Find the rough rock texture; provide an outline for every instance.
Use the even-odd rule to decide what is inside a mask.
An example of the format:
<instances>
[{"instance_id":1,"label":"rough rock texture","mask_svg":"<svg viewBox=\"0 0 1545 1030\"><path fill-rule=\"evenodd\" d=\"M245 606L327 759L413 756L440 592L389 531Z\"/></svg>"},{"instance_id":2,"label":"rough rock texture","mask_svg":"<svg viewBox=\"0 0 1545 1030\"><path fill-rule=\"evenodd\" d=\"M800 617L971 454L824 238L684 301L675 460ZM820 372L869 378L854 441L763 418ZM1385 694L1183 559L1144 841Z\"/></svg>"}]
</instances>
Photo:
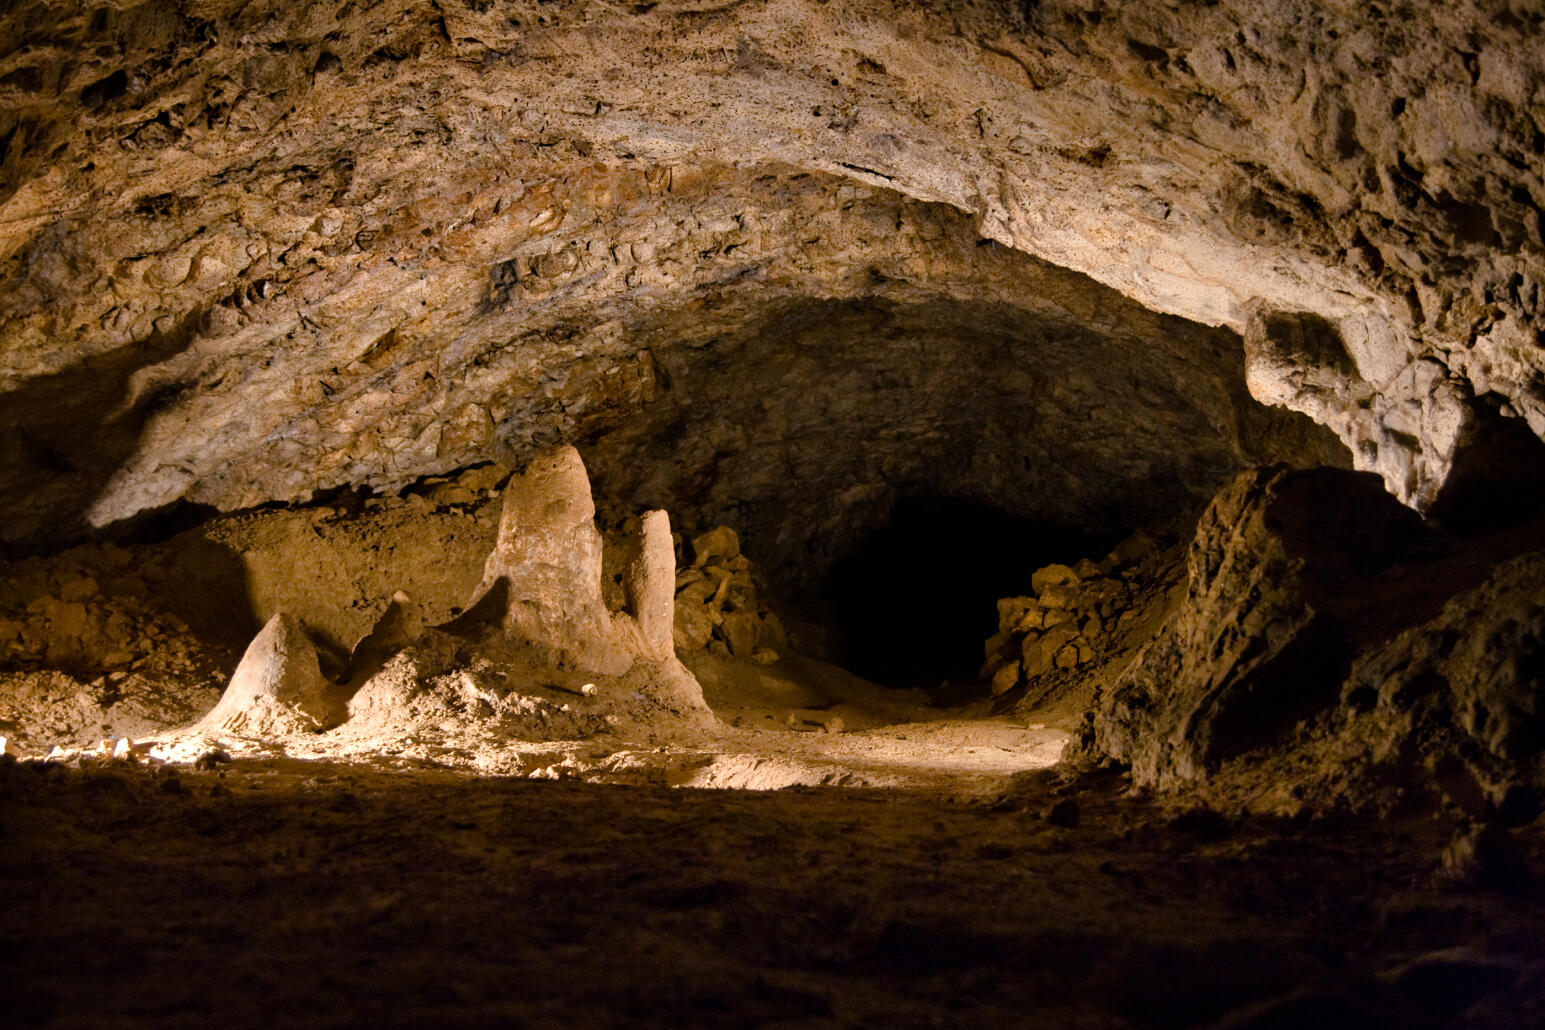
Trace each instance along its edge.
<instances>
[{"instance_id":1,"label":"rough rock texture","mask_svg":"<svg viewBox=\"0 0 1545 1030\"><path fill-rule=\"evenodd\" d=\"M1128 763L1140 785L1163 788L1190 787L1225 803L1292 815L1306 808L1384 811L1420 798L1444 798L1472 816L1517 825L1539 815L1545 788L1545 686L1539 654L1545 633L1538 523L1467 539L1440 534L1394 503L1370 476L1328 470L1296 471L1277 468L1248 473L1224 490L1203 515L1187 557L1188 586L1149 645L1098 691L1076 752Z\"/></svg>"},{"instance_id":2,"label":"rough rock texture","mask_svg":"<svg viewBox=\"0 0 1545 1030\"><path fill-rule=\"evenodd\" d=\"M762 0L728 5L543 3L281 5L159 1L86 11L45 2L10 5L0 23L4 156L0 169L0 388L5 389L5 534L31 540L80 514L98 525L183 498L230 509L346 483L389 487L496 455L594 435L644 404L660 386L657 357L678 341L748 338L742 327L773 323L773 300L981 299L975 268L928 227L957 217L979 236L1085 274L1155 309L1252 336L1251 388L1327 421L1402 499L1430 499L1480 395L1545 430L1537 340L1542 238L1539 12L1487 0L1415 6L1233 0L1205 6L1053 0L1031 5ZM1276 327L1307 312L1323 320L1336 347L1298 352ZM1026 280L1013 302L1035 312L1041 287Z\"/></svg>"},{"instance_id":3,"label":"rough rock texture","mask_svg":"<svg viewBox=\"0 0 1545 1030\"><path fill-rule=\"evenodd\" d=\"M1545 635L1545 555L1534 553L1504 563L1481 585L1452 599L1436 618L1401 634L1356 662L1342 692L1343 735L1366 743L1365 760L1373 764L1426 767L1426 771L1477 815L1498 814L1508 823L1532 820L1545 798L1537 790L1545 785Z\"/></svg>"},{"instance_id":4,"label":"rough rock texture","mask_svg":"<svg viewBox=\"0 0 1545 1030\"><path fill-rule=\"evenodd\" d=\"M344 709L333 685L321 674L315 649L302 627L294 618L280 612L273 617L249 646L217 706L202 719L197 729L208 734L231 734L256 737L279 737L328 729L342 721Z\"/></svg>"},{"instance_id":5,"label":"rough rock texture","mask_svg":"<svg viewBox=\"0 0 1545 1030\"><path fill-rule=\"evenodd\" d=\"M1398 620L1414 618L1412 597L1374 595L1369 582L1394 562L1420 548L1425 532L1418 519L1383 493L1374 477L1334 470L1293 471L1275 467L1244 474L1221 493L1203 515L1187 556L1187 592L1155 639L1142 650L1123 679L1097 699L1091 725L1093 749L1130 764L1139 784L1166 786L1201 780L1226 759L1282 741L1297 722L1334 705L1356 649Z\"/></svg>"},{"instance_id":6,"label":"rough rock texture","mask_svg":"<svg viewBox=\"0 0 1545 1030\"><path fill-rule=\"evenodd\" d=\"M1029 578L1035 596L1018 596L998 599L998 632L984 644L985 659L980 674L991 682L991 693L997 697L1029 680L1035 680L1056 669L1076 669L1089 663L1118 638L1118 631L1141 618L1133 606L1139 594L1154 590L1131 565L1150 554L1155 542L1141 530L1098 562L1085 559L1073 567L1056 563L1034 571Z\"/></svg>"},{"instance_id":7,"label":"rough rock texture","mask_svg":"<svg viewBox=\"0 0 1545 1030\"><path fill-rule=\"evenodd\" d=\"M720 657L748 658L767 665L777 661L788 642L781 619L760 600L757 569L742 551L735 531L721 525L691 540L693 557L689 567L681 570L676 577L674 608L674 645L683 658L706 651Z\"/></svg>"},{"instance_id":8,"label":"rough rock texture","mask_svg":"<svg viewBox=\"0 0 1545 1030\"><path fill-rule=\"evenodd\" d=\"M599 491L638 506L662 506L696 528L732 525L781 591L792 594L819 582L833 562L886 522L896 501L915 496L945 496L979 502L1018 516L1108 533L1170 518L1205 501L1235 472L1261 462L1346 463L1346 451L1299 416L1258 406L1245 393L1239 341L1231 335L1159 316L1113 294L1090 294L1092 284L996 247L980 248L958 217L939 219L951 228L948 241L973 278L978 299L804 301L773 306L739 333L655 352L662 388L639 414L584 449ZM918 280L909 293L939 287L931 272L886 271L885 275Z\"/></svg>"},{"instance_id":9,"label":"rough rock texture","mask_svg":"<svg viewBox=\"0 0 1545 1030\"><path fill-rule=\"evenodd\" d=\"M623 586L626 610L610 612L603 591L603 538L596 521L589 480L582 460L574 447L562 447L537 457L506 485L497 541L485 564L483 582L468 612L483 606L495 607L503 632L513 640L546 649L558 665L614 676L625 674L637 659L676 666L671 638L675 557L667 516L661 510L644 514L629 552Z\"/></svg>"}]
</instances>

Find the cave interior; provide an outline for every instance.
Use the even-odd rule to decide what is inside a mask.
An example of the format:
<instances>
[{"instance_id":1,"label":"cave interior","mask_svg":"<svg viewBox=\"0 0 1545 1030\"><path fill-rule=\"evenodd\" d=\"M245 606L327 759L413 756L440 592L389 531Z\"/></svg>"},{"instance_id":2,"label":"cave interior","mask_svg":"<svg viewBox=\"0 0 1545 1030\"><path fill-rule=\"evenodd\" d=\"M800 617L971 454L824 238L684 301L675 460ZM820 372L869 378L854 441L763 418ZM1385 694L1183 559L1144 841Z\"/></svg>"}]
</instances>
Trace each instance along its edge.
<instances>
[{"instance_id":1,"label":"cave interior","mask_svg":"<svg viewBox=\"0 0 1545 1030\"><path fill-rule=\"evenodd\" d=\"M1530 2L695 0L111 0L16 0L0 14L0 909L8 914L0 1023L19 1026L773 1027L1502 1028L1545 1026L1545 8Z\"/></svg>"}]
</instances>

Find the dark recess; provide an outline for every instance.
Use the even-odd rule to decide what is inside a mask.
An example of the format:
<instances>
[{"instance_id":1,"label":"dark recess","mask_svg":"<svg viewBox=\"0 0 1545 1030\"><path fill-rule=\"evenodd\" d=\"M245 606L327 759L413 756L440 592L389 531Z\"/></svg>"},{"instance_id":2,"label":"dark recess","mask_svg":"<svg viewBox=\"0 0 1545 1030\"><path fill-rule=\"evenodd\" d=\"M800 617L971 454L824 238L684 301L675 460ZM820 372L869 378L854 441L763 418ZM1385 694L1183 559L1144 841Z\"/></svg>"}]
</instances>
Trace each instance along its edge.
<instances>
[{"instance_id":1,"label":"dark recess","mask_svg":"<svg viewBox=\"0 0 1545 1030\"><path fill-rule=\"evenodd\" d=\"M856 674L886 686L932 688L947 680L953 683L976 681L983 658L983 643L997 630L997 598L1030 593L1030 573L1046 564L1104 556L1127 532L1094 535L1066 526L1018 518L993 507L963 499L943 497L909 497L894 504L889 524L871 533L855 551L835 562L823 592L839 662Z\"/></svg>"}]
</instances>

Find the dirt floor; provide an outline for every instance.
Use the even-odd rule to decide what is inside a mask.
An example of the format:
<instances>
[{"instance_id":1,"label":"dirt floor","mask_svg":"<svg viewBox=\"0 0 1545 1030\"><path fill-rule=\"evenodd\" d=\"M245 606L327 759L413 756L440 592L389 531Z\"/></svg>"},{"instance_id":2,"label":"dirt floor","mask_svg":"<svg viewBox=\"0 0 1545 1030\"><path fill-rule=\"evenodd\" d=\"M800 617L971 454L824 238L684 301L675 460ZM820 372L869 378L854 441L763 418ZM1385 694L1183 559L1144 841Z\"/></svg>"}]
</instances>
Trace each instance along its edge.
<instances>
[{"instance_id":1,"label":"dirt floor","mask_svg":"<svg viewBox=\"0 0 1545 1030\"><path fill-rule=\"evenodd\" d=\"M178 1028L303 1026L566 1027L1531 1027L1545 1025L1545 890L1520 883L1511 859L1540 868L1541 840L1527 831L1501 859L1451 842L1465 828L1443 812L1380 823L1292 823L1234 819L1130 797L1120 775L1023 774L1002 796L963 804L921 792L799 788L763 793L482 777L441 769L283 760L222 762L201 770L114 761L0 764L0 909L5 915L0 1023L17 1026Z\"/></svg>"}]
</instances>

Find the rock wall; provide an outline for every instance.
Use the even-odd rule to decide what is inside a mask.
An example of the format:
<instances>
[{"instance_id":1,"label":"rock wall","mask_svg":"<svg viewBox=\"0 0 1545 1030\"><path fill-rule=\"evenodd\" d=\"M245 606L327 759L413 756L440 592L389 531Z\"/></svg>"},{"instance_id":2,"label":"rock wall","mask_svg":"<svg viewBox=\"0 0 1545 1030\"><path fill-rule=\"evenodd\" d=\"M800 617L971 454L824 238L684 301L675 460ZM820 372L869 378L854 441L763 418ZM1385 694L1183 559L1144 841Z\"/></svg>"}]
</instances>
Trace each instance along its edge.
<instances>
[{"instance_id":1,"label":"rock wall","mask_svg":"<svg viewBox=\"0 0 1545 1030\"><path fill-rule=\"evenodd\" d=\"M1139 786L1209 790L1227 803L1275 811L1387 808L1421 794L1444 793L1479 818L1535 798L1545 783L1545 710L1538 664L1541 614L1538 525L1467 539L1444 535L1399 506L1365 473L1274 468L1246 473L1224 490L1203 515L1187 554L1187 587L1149 643L1097 693L1078 748L1085 755L1128 763Z\"/></svg>"},{"instance_id":2,"label":"rock wall","mask_svg":"<svg viewBox=\"0 0 1545 1030\"><path fill-rule=\"evenodd\" d=\"M35 0L0 13L0 520L6 540L36 541L79 518L98 526L183 499L230 510L342 484L394 488L417 477L600 432L646 404L659 385L655 348L686 337L709 341L761 317L769 298L976 297L977 268L928 236L945 206L964 213L976 235L1087 275L1153 309L1248 335L1251 390L1329 424L1400 499L1421 505L1436 493L1481 394L1545 432L1538 340L1544 200L1540 12L1495 0L1426 4L1235 0L1206 5L1047 0L1035 4L769 0L721 5L498 2L294 4L156 0L89 9ZM1321 346L1299 347L1302 314L1314 314ZM1015 302L1035 311L1038 286L1027 282Z\"/></svg>"}]
</instances>

